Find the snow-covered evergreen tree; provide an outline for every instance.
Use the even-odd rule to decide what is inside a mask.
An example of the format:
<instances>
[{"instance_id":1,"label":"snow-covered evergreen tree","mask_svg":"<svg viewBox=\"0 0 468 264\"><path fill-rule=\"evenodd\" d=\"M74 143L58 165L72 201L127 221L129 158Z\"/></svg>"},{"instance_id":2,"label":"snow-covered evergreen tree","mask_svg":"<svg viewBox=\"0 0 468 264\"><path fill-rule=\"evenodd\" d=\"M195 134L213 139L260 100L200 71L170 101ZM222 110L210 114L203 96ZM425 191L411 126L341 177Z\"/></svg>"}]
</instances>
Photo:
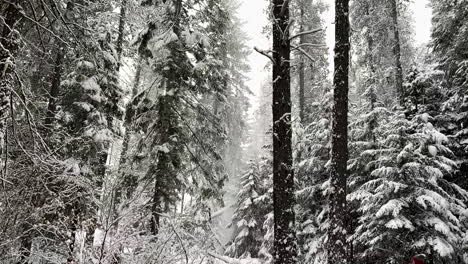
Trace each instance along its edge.
<instances>
[{"instance_id":1,"label":"snow-covered evergreen tree","mask_svg":"<svg viewBox=\"0 0 468 264\"><path fill-rule=\"evenodd\" d=\"M271 217L272 207L272 187L271 160L265 157L258 161L250 161L248 168L242 178L242 188L238 194L238 201L234 215L232 220L232 224L236 230L234 237L226 250L227 254L234 257L247 258L245 257L260 258L269 258L272 247L272 239L271 235L272 229L272 221Z\"/></svg>"},{"instance_id":2,"label":"snow-covered evergreen tree","mask_svg":"<svg viewBox=\"0 0 468 264\"><path fill-rule=\"evenodd\" d=\"M394 39L391 25L393 24L391 12L391 1L383 0L364 0L351 2L350 12L351 22L353 25L353 29L359 31L361 34L352 34L351 38L353 45L352 51L354 64L351 70L353 74L351 76L356 89L350 94L355 101L360 102L364 93L369 85L369 77L376 84L374 88L381 102L388 107L392 106L396 93L396 81L393 73L395 69L394 47L395 47ZM399 41L401 49L402 64L403 73L406 73L414 62L414 43L413 39L414 33L411 12L408 7L408 1L397 1Z\"/></svg>"},{"instance_id":3,"label":"snow-covered evergreen tree","mask_svg":"<svg viewBox=\"0 0 468 264\"><path fill-rule=\"evenodd\" d=\"M468 40L467 36L468 26L465 18L468 14L467 1L451 1L445 0L431 2L433 10L432 44L437 64L437 69L443 71L436 85L440 86L441 91L444 96L440 99L442 104L441 108L442 112L437 118L439 121L437 124L446 134L450 136L453 150L456 156L456 161L459 165L459 172L453 179L467 190L468 188L466 177L468 170L468 132L467 128L468 120L468 87L467 83L468 63L468 57L465 51Z\"/></svg>"},{"instance_id":4,"label":"snow-covered evergreen tree","mask_svg":"<svg viewBox=\"0 0 468 264\"><path fill-rule=\"evenodd\" d=\"M323 260L324 248L324 244L328 222L328 215L329 209L326 201L328 194L330 177L329 172L331 120L332 98L332 94L325 89L321 99L313 104L314 110L310 116L316 117L311 124L304 128L296 128L298 142L296 144L297 154L301 154L301 161L296 165L297 185L297 190L296 195L298 204L297 208L298 236L298 242L301 247L302 254L301 258L304 262L313 263L321 263Z\"/></svg>"},{"instance_id":5,"label":"snow-covered evergreen tree","mask_svg":"<svg viewBox=\"0 0 468 264\"><path fill-rule=\"evenodd\" d=\"M366 170L361 172L365 181L348 196L350 200L359 202L359 223L351 240L363 246L361 252L356 252L355 258L362 262L379 260L394 263L404 261L407 257L422 252L427 253L437 263L445 259L460 263L464 257L462 241L467 229L467 210L465 202L468 193L446 179L456 170L456 163L450 159L454 155L446 145L448 141L447 137L435 129L431 122L433 118L426 114L417 115L411 120L407 120L401 111L387 117L379 127L379 144L377 148L364 151L360 156L368 160Z\"/></svg>"}]
</instances>

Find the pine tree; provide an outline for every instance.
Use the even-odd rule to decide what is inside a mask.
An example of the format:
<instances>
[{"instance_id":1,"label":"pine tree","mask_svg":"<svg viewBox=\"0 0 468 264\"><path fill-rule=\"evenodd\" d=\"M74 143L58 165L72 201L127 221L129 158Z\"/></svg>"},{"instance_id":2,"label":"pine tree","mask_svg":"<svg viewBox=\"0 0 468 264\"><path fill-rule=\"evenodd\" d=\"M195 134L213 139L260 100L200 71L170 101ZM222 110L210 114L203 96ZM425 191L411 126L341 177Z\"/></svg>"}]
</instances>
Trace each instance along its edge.
<instances>
[{"instance_id":1,"label":"pine tree","mask_svg":"<svg viewBox=\"0 0 468 264\"><path fill-rule=\"evenodd\" d=\"M441 1L431 1L433 12L433 16L432 20L433 24L432 31L432 45L436 54L439 55L441 67L445 73L450 84L450 80L457 71L460 63L467 59L466 53L463 51L468 40L466 35L467 23L464 18L467 16L466 1L451 1L443 0Z\"/></svg>"},{"instance_id":2,"label":"pine tree","mask_svg":"<svg viewBox=\"0 0 468 264\"><path fill-rule=\"evenodd\" d=\"M359 223L352 240L357 243L355 255L357 260L370 264L376 260L385 261L406 261L407 257L424 251L437 263L445 259L461 261L463 255L460 242L466 231L466 223L459 220L465 210L464 201L468 193L446 179L452 173L457 165L449 158L452 154L446 145L448 138L436 130L430 122L431 118L428 114L417 115L411 120L406 120L402 112L391 116L379 126L378 131L384 137L378 147L363 151L360 156L367 164L356 179L362 182L350 195L350 200L359 202Z\"/></svg>"},{"instance_id":3,"label":"pine tree","mask_svg":"<svg viewBox=\"0 0 468 264\"><path fill-rule=\"evenodd\" d=\"M242 188L238 194L238 200L235 213L232 220L232 224L237 229L233 240L226 250L226 253L234 257L244 258L253 257L251 258L268 257L264 255L270 250L264 250L266 231L263 226L267 216L272 210L271 183L271 159L264 158L259 161L250 161L248 170L242 177Z\"/></svg>"},{"instance_id":4,"label":"pine tree","mask_svg":"<svg viewBox=\"0 0 468 264\"><path fill-rule=\"evenodd\" d=\"M149 24L148 28L140 38L140 52L148 57L156 75L162 79L157 81L161 92L154 93L148 89L136 97L136 110L133 114L145 135L139 143L139 152L144 155L145 162L149 162L149 168L144 179L155 181L152 212L153 234L157 234L160 214L167 212L187 192L199 202L209 214L215 204L222 204L221 190L226 177L222 157L227 144L226 134L229 128L227 124L222 122L222 116L226 114L235 97L243 97L244 89L241 85L242 78L235 80L234 76L239 76L239 69L232 67L234 63L229 54L242 54L241 47L235 46L236 42L229 44L227 33L236 27L227 9L229 3L207 0L201 9L195 9L177 2L160 3L154 8L160 8L165 11L160 21L154 21ZM159 30L165 31L162 37L156 44L145 41ZM189 177L184 177L187 171L191 172ZM195 21L205 21L206 25ZM156 122L152 117L157 116ZM156 25L163 25L159 29ZM235 64L242 65L240 61ZM212 205L210 200L215 201Z\"/></svg>"},{"instance_id":5,"label":"pine tree","mask_svg":"<svg viewBox=\"0 0 468 264\"><path fill-rule=\"evenodd\" d=\"M305 128L296 130L298 141L296 145L298 149L302 154L302 160L296 166L297 178L296 183L298 187L296 193L298 206L297 213L298 230L298 242L301 247L301 252L304 252L301 257L301 261L309 263L322 263L326 258L324 243L329 222L329 207L327 204L327 200L330 188L330 174L329 167L331 143L331 113L333 105L333 96L330 91L324 93L320 101L314 102L315 111L311 112L311 116L315 117L309 125Z\"/></svg>"},{"instance_id":6,"label":"pine tree","mask_svg":"<svg viewBox=\"0 0 468 264\"><path fill-rule=\"evenodd\" d=\"M360 102L363 97L361 96L367 89L371 80L376 84L375 87L378 98L388 107L392 107L394 102L390 98L398 98L398 92L403 84L405 74L414 63L413 31L410 13L406 1L398 1L395 10L392 1L385 1L381 0L373 1L365 0L361 1L352 2L350 9L350 15L354 29L358 30L361 34L352 34L351 38L353 45L352 53L356 56L356 61L353 65L352 70L352 78L356 86L356 93L354 99ZM395 37L398 32L398 42ZM408 58L403 60L400 58Z\"/></svg>"},{"instance_id":7,"label":"pine tree","mask_svg":"<svg viewBox=\"0 0 468 264\"><path fill-rule=\"evenodd\" d=\"M468 171L467 142L467 131L466 127L467 121L467 87L466 83L467 61L468 58L463 51L468 41L466 34L467 23L464 19L467 13L467 4L463 1L459 2L449 1L431 1L433 9L432 45L437 59L437 69L442 71L442 78L438 78L436 84L440 85L443 96L441 101L442 105L442 114L436 117L440 121L436 124L445 133L450 136L451 140L452 150L456 156L456 161L459 165L459 171L454 177L454 181L458 183L466 189L468 188L466 177Z\"/></svg>"}]
</instances>

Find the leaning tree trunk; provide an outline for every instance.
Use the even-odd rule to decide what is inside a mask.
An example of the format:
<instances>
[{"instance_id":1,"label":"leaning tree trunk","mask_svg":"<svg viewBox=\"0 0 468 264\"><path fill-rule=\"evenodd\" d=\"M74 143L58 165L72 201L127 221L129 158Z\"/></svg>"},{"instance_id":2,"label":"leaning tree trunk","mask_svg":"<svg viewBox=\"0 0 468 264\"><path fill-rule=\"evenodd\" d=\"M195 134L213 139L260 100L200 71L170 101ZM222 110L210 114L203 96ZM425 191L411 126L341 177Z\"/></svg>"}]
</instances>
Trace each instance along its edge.
<instances>
[{"instance_id":1,"label":"leaning tree trunk","mask_svg":"<svg viewBox=\"0 0 468 264\"><path fill-rule=\"evenodd\" d=\"M335 5L336 18L335 22L336 26L335 33L334 83L334 103L333 112L332 135L331 168L331 174L330 172L332 193L329 198L330 204L330 224L328 232L327 250L328 256L328 263L347 263L347 257L346 252L347 244L346 240L347 212L346 198L347 190L347 172L348 150L347 125L348 127L348 90L349 58L350 45L349 38L349 0L336 0Z\"/></svg>"},{"instance_id":2,"label":"leaning tree trunk","mask_svg":"<svg viewBox=\"0 0 468 264\"><path fill-rule=\"evenodd\" d=\"M274 263L279 264L286 264L295 263L297 258L297 249L295 231L295 217L293 208L295 203L294 194L294 172L292 168L292 137L291 114L290 69L289 11L289 0L273 0L273 69L273 104L272 108L273 116L273 195L274 217Z\"/></svg>"},{"instance_id":3,"label":"leaning tree trunk","mask_svg":"<svg viewBox=\"0 0 468 264\"><path fill-rule=\"evenodd\" d=\"M401 48L399 31L398 20L398 15L397 0L389 0L390 5L392 20L392 28L394 35L393 52L395 67L395 83L397 95L399 100L399 104L403 107L404 103L403 76L401 58Z\"/></svg>"}]
</instances>

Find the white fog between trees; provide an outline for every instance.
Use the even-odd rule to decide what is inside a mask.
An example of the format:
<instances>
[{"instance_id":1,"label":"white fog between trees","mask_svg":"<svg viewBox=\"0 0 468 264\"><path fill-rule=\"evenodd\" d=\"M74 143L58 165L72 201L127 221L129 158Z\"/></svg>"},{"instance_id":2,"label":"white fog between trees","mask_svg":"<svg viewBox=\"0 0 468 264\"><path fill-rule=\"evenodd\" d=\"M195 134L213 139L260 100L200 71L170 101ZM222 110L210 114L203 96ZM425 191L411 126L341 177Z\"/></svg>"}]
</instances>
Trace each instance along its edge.
<instances>
[{"instance_id":1,"label":"white fog between trees","mask_svg":"<svg viewBox=\"0 0 468 264\"><path fill-rule=\"evenodd\" d=\"M468 1L446 0L62 0L0 0L0 264L301 264L374 264L468 264L468 20Z\"/></svg>"}]
</instances>

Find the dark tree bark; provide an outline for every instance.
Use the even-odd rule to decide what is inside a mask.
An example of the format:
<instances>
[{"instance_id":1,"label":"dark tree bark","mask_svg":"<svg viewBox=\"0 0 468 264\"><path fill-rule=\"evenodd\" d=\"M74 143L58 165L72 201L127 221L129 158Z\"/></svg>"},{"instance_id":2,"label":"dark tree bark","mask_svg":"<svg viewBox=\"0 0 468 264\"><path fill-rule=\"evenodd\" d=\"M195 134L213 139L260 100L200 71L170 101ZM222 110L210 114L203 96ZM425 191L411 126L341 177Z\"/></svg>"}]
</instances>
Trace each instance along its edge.
<instances>
[{"instance_id":1,"label":"dark tree bark","mask_svg":"<svg viewBox=\"0 0 468 264\"><path fill-rule=\"evenodd\" d=\"M60 47L56 57L54 71L52 78L47 112L45 123L46 127L50 127L53 123L57 110L57 99L60 93L60 85L62 72L63 58L63 53Z\"/></svg>"},{"instance_id":2,"label":"dark tree bark","mask_svg":"<svg viewBox=\"0 0 468 264\"><path fill-rule=\"evenodd\" d=\"M151 227L151 233L155 236L159 234L160 218L160 214L168 211L170 203L177 197L182 185L177 175L182 165L180 154L183 150L182 135L180 128L179 118L174 107L180 104L180 87L182 87L182 80L185 78L184 65L187 61L180 42L172 42L167 45L171 58L167 60L167 66L170 70L165 71L162 75L165 83L165 90L158 103L158 121L156 125L157 135L154 139L152 146L157 147L165 145L170 145L172 149L168 152L161 149L153 150L152 157L156 164L153 163L147 173L147 177L155 179L155 184L153 196ZM182 0L174 0L174 13L170 14L173 22L173 31L175 35L181 37L180 20L180 14L182 6ZM172 91L175 91L172 95L165 92Z\"/></svg>"},{"instance_id":3,"label":"dark tree bark","mask_svg":"<svg viewBox=\"0 0 468 264\"><path fill-rule=\"evenodd\" d=\"M170 159L169 154L164 152L165 151L158 150L156 154L157 163L151 165L148 172L148 176L155 179L151 213L151 234L155 236L159 235L160 218L160 214L163 213L163 194L165 190L164 180L170 177L176 177L176 175L172 175L172 170L170 167ZM170 108L170 98L164 96L159 99L159 106L158 113L159 117L158 124L158 135L153 145L157 145L171 142L169 137L170 119L172 116L172 112Z\"/></svg>"},{"instance_id":4,"label":"dark tree bark","mask_svg":"<svg viewBox=\"0 0 468 264\"><path fill-rule=\"evenodd\" d=\"M168 210L168 202L175 193L172 192L181 186L176 186L177 170L180 164L176 153L168 153L162 150L157 150L156 156L157 164L152 164L148 172L148 177L155 178L155 184L152 203L151 233L155 236L157 236L159 232L160 220L160 215ZM154 146L160 146L164 144L171 143L171 136L177 135L176 122L174 122L177 118L172 108L173 101L175 100L175 97L167 95L161 97L159 100L159 106L158 113L159 117L157 125L158 129L158 135L155 139Z\"/></svg>"},{"instance_id":5,"label":"dark tree bark","mask_svg":"<svg viewBox=\"0 0 468 264\"><path fill-rule=\"evenodd\" d=\"M292 168L292 138L291 115L290 69L289 12L289 0L273 0L273 15L274 19L273 26L273 103L272 107L273 115L273 195L274 217L274 263L279 264L285 264L296 263L297 255L297 249L295 231L295 216L293 208L295 203L294 194L294 172Z\"/></svg>"},{"instance_id":6,"label":"dark tree bark","mask_svg":"<svg viewBox=\"0 0 468 264\"><path fill-rule=\"evenodd\" d=\"M127 6L127 0L122 0L121 5L121 9L119 23L119 27L118 31L119 33L117 41L116 49L118 57L118 60L119 64L117 68L117 72L119 71L121 63L121 60L123 48L123 42L127 13L126 14Z\"/></svg>"},{"instance_id":7,"label":"dark tree bark","mask_svg":"<svg viewBox=\"0 0 468 264\"><path fill-rule=\"evenodd\" d=\"M57 47L58 49L55 61L54 70L52 77L50 90L49 95L49 100L48 105L45 122L45 126L50 128L53 124L57 111L58 103L58 98L60 94L60 85L62 76L64 60L65 52L66 45L60 41ZM68 2L65 14L64 13L64 18L68 18L70 14L73 10L74 6L72 2ZM59 25L58 30L60 31L64 25Z\"/></svg>"},{"instance_id":8,"label":"dark tree bark","mask_svg":"<svg viewBox=\"0 0 468 264\"><path fill-rule=\"evenodd\" d=\"M395 83L397 95L399 100L399 103L402 107L404 104L403 77L402 65L401 60L401 48L399 31L398 20L398 13L397 0L389 0L392 19L392 28L394 35L393 52L395 63Z\"/></svg>"},{"instance_id":9,"label":"dark tree bark","mask_svg":"<svg viewBox=\"0 0 468 264\"><path fill-rule=\"evenodd\" d=\"M348 117L349 65L350 42L349 39L349 0L336 0L335 5L336 14L335 21L335 30L334 87L334 100L332 130L331 172L331 181L332 193L329 198L330 204L330 226L328 232L327 250L328 256L328 263L347 263L347 257L346 252L347 244L346 240L347 214L347 206L346 202L347 186L348 136L347 138Z\"/></svg>"},{"instance_id":10,"label":"dark tree bark","mask_svg":"<svg viewBox=\"0 0 468 264\"><path fill-rule=\"evenodd\" d=\"M376 72L374 63L374 39L372 33L368 32L367 41L367 66L370 72L370 76L368 80L368 84L371 90L368 95L368 99L370 104L370 111L374 111L377 102L376 89L375 91L376 81ZM368 139L375 143L376 141L376 137L374 131L377 125L376 122L371 121L369 125L370 134ZM371 12L370 13L371 8L370 3L367 2L366 11L366 15L369 16Z\"/></svg>"}]
</instances>

